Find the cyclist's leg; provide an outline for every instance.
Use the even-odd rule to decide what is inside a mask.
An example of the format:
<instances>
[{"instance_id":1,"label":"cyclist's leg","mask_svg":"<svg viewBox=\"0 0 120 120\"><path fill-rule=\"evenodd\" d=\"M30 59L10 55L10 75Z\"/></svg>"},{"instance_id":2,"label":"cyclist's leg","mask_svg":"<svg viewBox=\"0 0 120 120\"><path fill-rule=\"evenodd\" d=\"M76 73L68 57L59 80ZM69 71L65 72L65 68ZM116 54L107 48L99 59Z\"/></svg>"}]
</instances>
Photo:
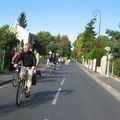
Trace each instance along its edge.
<instances>
[{"instance_id":1,"label":"cyclist's leg","mask_svg":"<svg viewBox=\"0 0 120 120\"><path fill-rule=\"evenodd\" d=\"M29 92L32 84L32 78L33 74L32 69L28 69L28 77L27 84L28 90Z\"/></svg>"},{"instance_id":2,"label":"cyclist's leg","mask_svg":"<svg viewBox=\"0 0 120 120\"><path fill-rule=\"evenodd\" d=\"M24 80L24 77L26 73L26 71L22 69L21 69L19 74L20 74L21 81L23 78Z\"/></svg>"},{"instance_id":3,"label":"cyclist's leg","mask_svg":"<svg viewBox=\"0 0 120 120\"><path fill-rule=\"evenodd\" d=\"M51 66L52 71L54 71L54 63L52 61Z\"/></svg>"}]
</instances>

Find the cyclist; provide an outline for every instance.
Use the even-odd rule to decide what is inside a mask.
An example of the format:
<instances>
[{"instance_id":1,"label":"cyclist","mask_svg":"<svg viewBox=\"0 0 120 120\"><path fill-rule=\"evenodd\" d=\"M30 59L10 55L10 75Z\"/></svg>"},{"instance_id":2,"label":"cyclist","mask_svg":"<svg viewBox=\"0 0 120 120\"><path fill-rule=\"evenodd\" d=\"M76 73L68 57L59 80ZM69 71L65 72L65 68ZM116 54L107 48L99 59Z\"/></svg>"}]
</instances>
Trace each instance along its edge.
<instances>
[{"instance_id":1,"label":"cyclist","mask_svg":"<svg viewBox=\"0 0 120 120\"><path fill-rule=\"evenodd\" d=\"M35 73L37 73L41 78L41 73L39 69L38 70L38 66L40 61L40 56L37 50L35 48L34 52L36 60L36 66Z\"/></svg>"},{"instance_id":2,"label":"cyclist","mask_svg":"<svg viewBox=\"0 0 120 120\"><path fill-rule=\"evenodd\" d=\"M23 50L24 49L20 47L18 51L16 47L15 49L15 53L13 57L12 58L12 63L14 63L19 56L20 54Z\"/></svg>"},{"instance_id":3,"label":"cyclist","mask_svg":"<svg viewBox=\"0 0 120 120\"><path fill-rule=\"evenodd\" d=\"M23 50L23 48L21 46L18 51L16 47L15 49L15 53L13 57L12 58L12 64L14 64L16 60L19 56L20 54ZM20 72L20 67L18 66L19 67L15 70L19 72L18 73ZM22 63L22 61L21 61L17 64L21 65Z\"/></svg>"},{"instance_id":4,"label":"cyclist","mask_svg":"<svg viewBox=\"0 0 120 120\"><path fill-rule=\"evenodd\" d=\"M40 56L36 49L35 48L34 52L36 60L36 66L38 66L40 60Z\"/></svg>"},{"instance_id":5,"label":"cyclist","mask_svg":"<svg viewBox=\"0 0 120 120\"><path fill-rule=\"evenodd\" d=\"M50 54L49 58L50 64L53 64L54 66L54 70L55 70L56 58L56 54L55 50L51 50L53 51L48 54Z\"/></svg>"},{"instance_id":6,"label":"cyclist","mask_svg":"<svg viewBox=\"0 0 120 120\"><path fill-rule=\"evenodd\" d=\"M26 73L28 77L27 82L26 88L27 90L27 97L31 96L30 95L30 90L32 82L32 78L34 71L36 67L36 59L34 53L30 51L30 45L27 43L26 43L23 48L25 50L21 53L20 53L19 57L17 59L15 64L14 65L15 69L16 68L20 60L21 61L23 62L23 66L26 67L27 71ZM25 72L24 74L25 71L21 69L20 73L20 77L22 77L23 79Z\"/></svg>"}]
</instances>

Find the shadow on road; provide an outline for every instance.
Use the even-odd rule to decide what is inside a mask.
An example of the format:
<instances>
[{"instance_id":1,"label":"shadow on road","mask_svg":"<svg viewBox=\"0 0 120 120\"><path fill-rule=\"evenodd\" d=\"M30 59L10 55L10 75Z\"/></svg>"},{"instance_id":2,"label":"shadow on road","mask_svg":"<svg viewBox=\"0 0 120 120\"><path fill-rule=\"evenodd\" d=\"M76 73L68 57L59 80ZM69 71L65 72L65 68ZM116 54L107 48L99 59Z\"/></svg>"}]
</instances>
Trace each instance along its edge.
<instances>
[{"instance_id":1,"label":"shadow on road","mask_svg":"<svg viewBox=\"0 0 120 120\"><path fill-rule=\"evenodd\" d=\"M30 98L26 98L25 100L24 97L22 103L18 108L15 103L14 101L14 103L10 103L5 105L1 105L0 108L0 115L1 117L9 114L12 112L14 112L16 113L14 114L18 114L15 112L19 112L22 110L27 109L25 108L30 108L30 107L32 108L39 107L39 106L51 101L51 104L53 100L57 92L58 91L42 91L44 92L39 92L32 94ZM65 96L70 94L75 91L73 90L63 90L60 92L60 96Z\"/></svg>"}]
</instances>

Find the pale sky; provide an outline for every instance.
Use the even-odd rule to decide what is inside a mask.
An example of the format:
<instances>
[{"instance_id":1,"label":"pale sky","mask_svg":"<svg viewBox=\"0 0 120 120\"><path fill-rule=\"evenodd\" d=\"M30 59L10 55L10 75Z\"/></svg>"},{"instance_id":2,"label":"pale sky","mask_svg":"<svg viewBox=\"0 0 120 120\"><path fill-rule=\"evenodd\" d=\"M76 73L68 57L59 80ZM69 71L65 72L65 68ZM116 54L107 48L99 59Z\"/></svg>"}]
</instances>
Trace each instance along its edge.
<instances>
[{"instance_id":1,"label":"pale sky","mask_svg":"<svg viewBox=\"0 0 120 120\"><path fill-rule=\"evenodd\" d=\"M0 7L0 13L1 17L0 22L0 26L2 26L6 24L11 25L13 25L15 21L23 10L26 14L27 23L28 25L26 29L30 31L32 33L37 33L40 31L49 31L52 35L56 35L60 33L62 35L68 35L69 38L71 42L74 42L78 34L84 31L85 29L86 24L93 18L92 12L95 10L99 10L101 13L101 35L104 35L106 29L120 30L120 28L118 28L118 24L120 20L120 13L119 15L120 9L120 0L70 0L1 0ZM98 15L97 20L95 26L96 27L95 31L98 32L99 20L100 20Z\"/></svg>"}]
</instances>

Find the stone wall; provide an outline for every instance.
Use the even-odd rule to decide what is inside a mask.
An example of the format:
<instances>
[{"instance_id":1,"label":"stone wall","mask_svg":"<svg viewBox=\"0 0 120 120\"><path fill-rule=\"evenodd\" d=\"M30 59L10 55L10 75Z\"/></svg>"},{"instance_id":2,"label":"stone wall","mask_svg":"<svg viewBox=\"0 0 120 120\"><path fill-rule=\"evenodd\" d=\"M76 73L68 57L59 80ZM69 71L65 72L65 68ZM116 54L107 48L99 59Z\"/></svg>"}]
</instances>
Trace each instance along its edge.
<instances>
[{"instance_id":1,"label":"stone wall","mask_svg":"<svg viewBox=\"0 0 120 120\"><path fill-rule=\"evenodd\" d=\"M107 61L107 56L103 56L101 59L101 62L100 67L97 67L97 72L98 72L103 75L106 75L106 71ZM95 71L96 59L92 60L84 61L84 64L82 64L93 71Z\"/></svg>"}]
</instances>

